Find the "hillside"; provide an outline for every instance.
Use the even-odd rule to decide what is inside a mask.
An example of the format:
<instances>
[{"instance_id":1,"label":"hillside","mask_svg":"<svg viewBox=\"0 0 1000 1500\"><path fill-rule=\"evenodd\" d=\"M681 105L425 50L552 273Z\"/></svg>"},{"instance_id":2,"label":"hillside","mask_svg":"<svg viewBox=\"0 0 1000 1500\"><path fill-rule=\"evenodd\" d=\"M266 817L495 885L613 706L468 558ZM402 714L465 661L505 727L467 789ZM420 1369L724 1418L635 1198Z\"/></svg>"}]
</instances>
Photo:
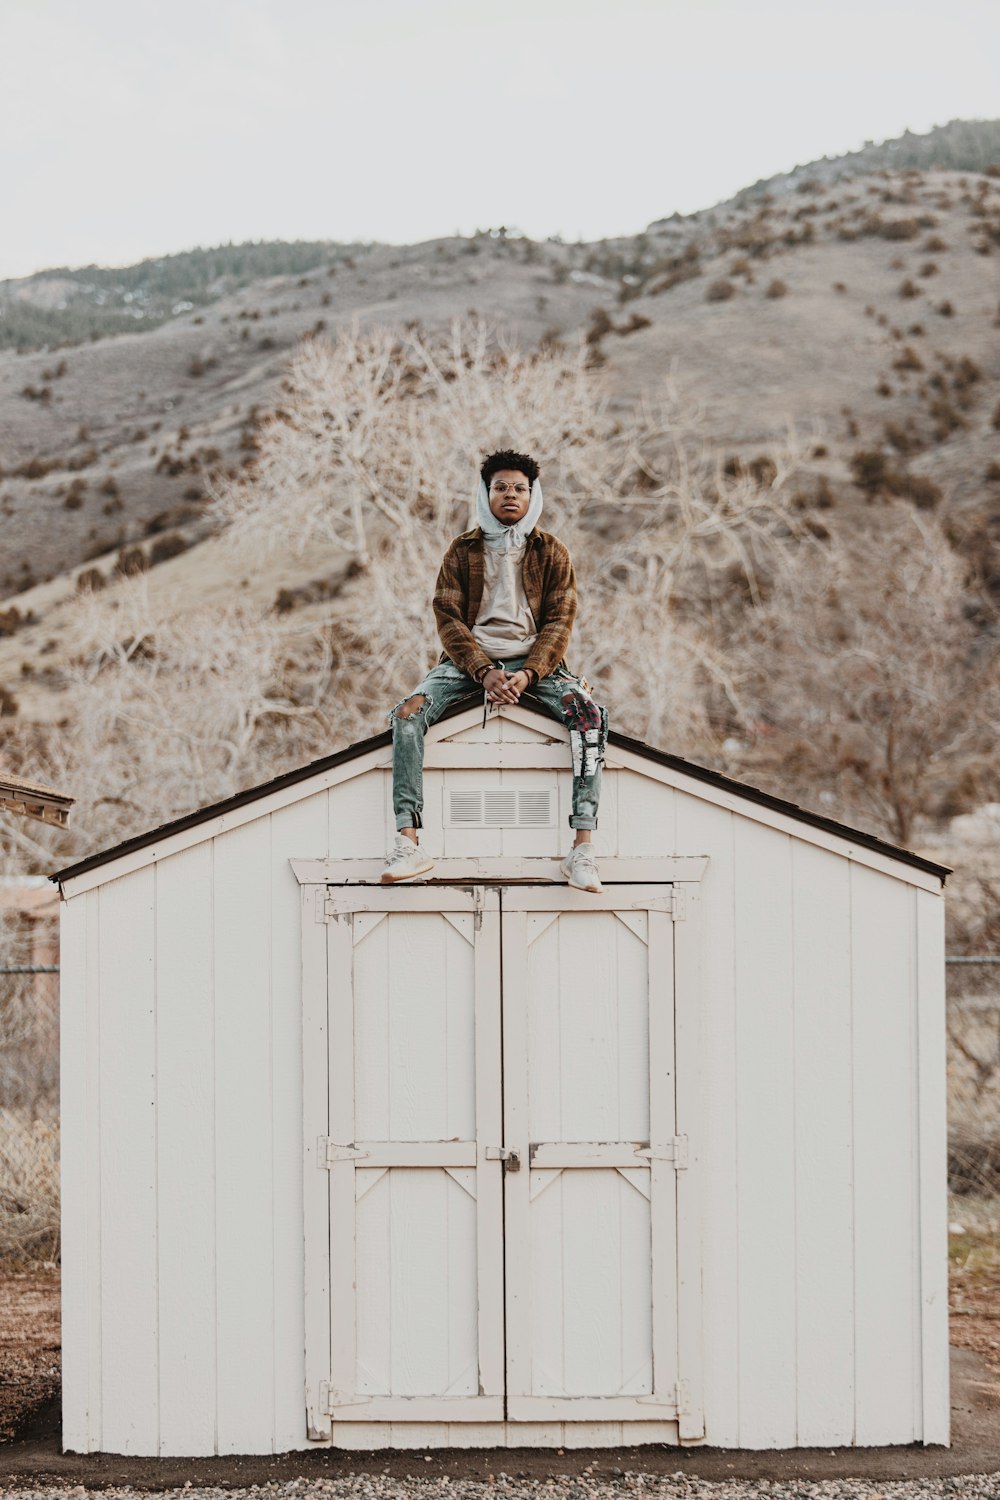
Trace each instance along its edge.
<instances>
[{"instance_id":1,"label":"hillside","mask_svg":"<svg viewBox=\"0 0 1000 1500\"><path fill-rule=\"evenodd\" d=\"M413 246L334 247L319 266L219 291L153 329L56 350L0 353L0 421L4 437L0 502L6 544L0 569L0 683L23 717L55 718L79 572L96 566L109 582L122 569L152 563L151 583L184 605L233 591L212 539L216 524L203 494L207 475L253 464L258 421L280 403L283 360L303 336L329 336L353 322L441 328L470 309L499 320L523 346L585 338L624 407L669 375L699 404L705 442L750 458L790 424L813 439L812 456L799 477L803 509L862 508L893 491L946 516L954 541L979 565L985 597L1000 601L1000 490L996 460L1000 399L1000 174L911 169L845 177L825 186L813 173L788 189L650 226L644 235L592 244L538 243L500 230ZM345 560L331 556L275 559L236 586L262 603L336 573Z\"/></svg>"}]
</instances>

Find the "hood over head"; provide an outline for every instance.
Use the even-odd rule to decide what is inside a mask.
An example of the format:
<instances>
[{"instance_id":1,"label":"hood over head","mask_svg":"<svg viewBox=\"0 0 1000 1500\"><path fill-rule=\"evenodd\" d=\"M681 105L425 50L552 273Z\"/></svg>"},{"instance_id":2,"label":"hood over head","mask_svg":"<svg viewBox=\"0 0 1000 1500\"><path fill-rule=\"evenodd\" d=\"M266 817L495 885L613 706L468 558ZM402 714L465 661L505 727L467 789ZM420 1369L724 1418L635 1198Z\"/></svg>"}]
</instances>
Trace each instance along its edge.
<instances>
[{"instance_id":1,"label":"hood over head","mask_svg":"<svg viewBox=\"0 0 1000 1500\"><path fill-rule=\"evenodd\" d=\"M490 508L488 490L485 482L480 475L476 499L476 521L481 528L487 545L506 551L523 547L527 537L537 522L542 510L543 500L540 484L537 478L533 481L528 509L522 519L512 525L507 525L494 515Z\"/></svg>"}]
</instances>

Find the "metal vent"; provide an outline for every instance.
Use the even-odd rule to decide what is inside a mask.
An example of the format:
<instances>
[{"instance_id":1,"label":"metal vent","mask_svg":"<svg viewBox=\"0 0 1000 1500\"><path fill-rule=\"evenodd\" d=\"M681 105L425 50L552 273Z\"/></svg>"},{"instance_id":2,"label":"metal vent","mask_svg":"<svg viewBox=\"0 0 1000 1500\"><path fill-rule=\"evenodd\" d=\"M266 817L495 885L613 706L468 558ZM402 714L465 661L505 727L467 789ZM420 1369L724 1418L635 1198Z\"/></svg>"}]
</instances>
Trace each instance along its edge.
<instances>
[{"instance_id":1,"label":"metal vent","mask_svg":"<svg viewBox=\"0 0 1000 1500\"><path fill-rule=\"evenodd\" d=\"M526 789L487 788L465 791L449 790L447 826L482 827L504 826L517 827L548 827L553 825L552 791L548 789Z\"/></svg>"}]
</instances>

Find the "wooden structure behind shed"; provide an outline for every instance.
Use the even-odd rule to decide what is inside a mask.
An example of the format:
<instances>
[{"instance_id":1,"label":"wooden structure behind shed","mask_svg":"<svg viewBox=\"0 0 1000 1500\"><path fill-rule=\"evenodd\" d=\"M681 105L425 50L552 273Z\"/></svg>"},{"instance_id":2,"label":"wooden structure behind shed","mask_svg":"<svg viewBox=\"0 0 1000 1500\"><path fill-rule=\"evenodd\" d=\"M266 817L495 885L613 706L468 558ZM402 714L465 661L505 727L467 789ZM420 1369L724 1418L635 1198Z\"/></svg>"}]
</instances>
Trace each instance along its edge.
<instances>
[{"instance_id":1,"label":"wooden structure behind shed","mask_svg":"<svg viewBox=\"0 0 1000 1500\"><path fill-rule=\"evenodd\" d=\"M384 888L377 881L392 823L388 732L57 872L62 900L63 1448L166 1455L275 1452L319 1446L703 1444L747 1448L949 1443L947 1291L943 867L612 732L597 836L605 893L571 891L557 871L569 835L570 755L566 731L524 701L483 719L480 699L446 714L428 733L424 841L438 863L429 880Z\"/></svg>"},{"instance_id":2,"label":"wooden structure behind shed","mask_svg":"<svg viewBox=\"0 0 1000 1500\"><path fill-rule=\"evenodd\" d=\"M59 826L67 826L69 817L69 809L75 799L50 787L13 776L9 773L0 770L0 809Z\"/></svg>"}]
</instances>

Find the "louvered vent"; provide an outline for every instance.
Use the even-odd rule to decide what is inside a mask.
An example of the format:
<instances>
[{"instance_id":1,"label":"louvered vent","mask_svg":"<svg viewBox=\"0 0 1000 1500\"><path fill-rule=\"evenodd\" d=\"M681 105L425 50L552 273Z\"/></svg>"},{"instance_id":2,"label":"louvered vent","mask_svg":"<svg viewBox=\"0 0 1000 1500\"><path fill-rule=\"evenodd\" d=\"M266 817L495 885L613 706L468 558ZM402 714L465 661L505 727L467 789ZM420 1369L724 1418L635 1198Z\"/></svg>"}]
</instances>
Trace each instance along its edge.
<instances>
[{"instance_id":1,"label":"louvered vent","mask_svg":"<svg viewBox=\"0 0 1000 1500\"><path fill-rule=\"evenodd\" d=\"M548 789L486 789L449 791L447 826L484 827L502 826L521 827L547 827L553 824L552 792Z\"/></svg>"}]
</instances>

